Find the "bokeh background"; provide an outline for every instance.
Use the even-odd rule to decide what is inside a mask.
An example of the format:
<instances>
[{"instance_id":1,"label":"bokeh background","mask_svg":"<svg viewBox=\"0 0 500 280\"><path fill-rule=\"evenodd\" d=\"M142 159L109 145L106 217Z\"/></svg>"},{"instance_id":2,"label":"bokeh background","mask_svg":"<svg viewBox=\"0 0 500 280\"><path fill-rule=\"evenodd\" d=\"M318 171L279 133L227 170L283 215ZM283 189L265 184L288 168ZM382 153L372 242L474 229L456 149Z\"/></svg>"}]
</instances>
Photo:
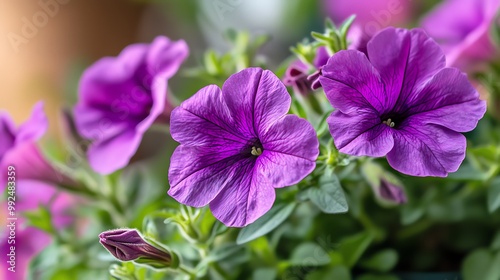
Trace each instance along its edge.
<instances>
[{"instance_id":1,"label":"bokeh background","mask_svg":"<svg viewBox=\"0 0 500 280\"><path fill-rule=\"evenodd\" d=\"M353 1L247 0L165 0L161 1L89 0L31 0L16 1L0 0L0 33L2 37L0 47L0 107L10 113L17 123L27 118L32 107L39 99L44 100L51 122L51 135L58 136L57 117L60 108L75 103L76 87L80 73L84 68L103 56L115 56L127 45L136 42L150 42L156 35L163 34L173 39L184 38L190 47L191 54L186 67L193 66L201 59L203 52L208 46L220 51L227 50L228 46L223 37L223 32L228 28L249 30L255 34L270 34L272 38L262 51L270 60L270 65L276 65L291 54L289 50L290 46L308 36L311 30L321 31L325 16L331 16L338 22L352 12L359 12L358 18L369 32L388 25L401 26L417 25L420 16L437 2L433 0L420 1L400 0L376 1ZM183 79L182 75L170 84L175 89L195 88L197 84L190 80ZM17 36L22 36L26 31L31 37L19 42ZM39 24L28 27L27 21ZM48 16L40 16L41 12Z\"/></svg>"}]
</instances>

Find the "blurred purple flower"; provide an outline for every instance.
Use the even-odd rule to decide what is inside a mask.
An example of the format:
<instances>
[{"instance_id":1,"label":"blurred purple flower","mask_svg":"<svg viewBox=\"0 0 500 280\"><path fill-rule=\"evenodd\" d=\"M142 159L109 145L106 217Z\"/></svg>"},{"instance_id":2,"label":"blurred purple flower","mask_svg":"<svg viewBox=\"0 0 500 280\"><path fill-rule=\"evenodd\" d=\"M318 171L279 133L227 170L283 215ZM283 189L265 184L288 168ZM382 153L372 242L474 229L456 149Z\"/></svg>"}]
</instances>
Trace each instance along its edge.
<instances>
[{"instance_id":1,"label":"blurred purple flower","mask_svg":"<svg viewBox=\"0 0 500 280\"><path fill-rule=\"evenodd\" d=\"M466 69L478 62L483 62L492 58L499 54L497 47L494 44L490 35L490 29L495 22L496 16L500 8L500 1L496 0L447 0L439 5L425 17L422 23L423 28L442 46L446 54L448 66L449 65Z\"/></svg>"},{"instance_id":2,"label":"blurred purple flower","mask_svg":"<svg viewBox=\"0 0 500 280\"><path fill-rule=\"evenodd\" d=\"M412 15L413 5L411 0L323 0L324 9L329 17L335 22L339 24L355 13L356 17L356 21L361 27L362 32L370 37L374 35L383 28L390 26L401 26L410 21Z\"/></svg>"},{"instance_id":3,"label":"blurred purple flower","mask_svg":"<svg viewBox=\"0 0 500 280\"><path fill-rule=\"evenodd\" d=\"M172 254L163 250L158 249L144 240L137 230L133 229L117 229L115 230L111 230L104 232L99 235L100 242L116 259L123 261L131 261L140 258L161 262L165 266L172 264Z\"/></svg>"},{"instance_id":4,"label":"blurred purple flower","mask_svg":"<svg viewBox=\"0 0 500 280\"><path fill-rule=\"evenodd\" d=\"M108 174L126 166L139 147L143 135L150 126L156 121L168 123L172 106L167 97L167 87L168 81L178 70L182 63L188 55L188 47L183 40L173 42L165 37L158 37L150 44L135 44L124 49L118 57L107 57L100 60L86 70L81 79L79 89L79 102L74 110L76 126L80 134L93 142L87 151L90 164L95 171L104 174Z\"/></svg>"},{"instance_id":5,"label":"blurred purple flower","mask_svg":"<svg viewBox=\"0 0 500 280\"><path fill-rule=\"evenodd\" d=\"M27 273L29 264L32 258L42 251L51 241L50 235L39 229L31 227L26 224L26 220L22 216L23 212L36 210L40 205L44 205L48 206L51 213L52 221L57 231L69 225L73 220L72 216L66 213L70 206L74 204L75 199L68 194L60 193L52 186L36 181L22 180L16 186L16 227L15 244L8 242L11 229L5 226L0 234L1 251L2 255L0 268L4 277L0 279L11 279L16 280L27 279ZM10 259L10 247L15 245L15 257L16 261L15 274L7 270L10 266L8 262ZM5 201L0 207L1 216L7 218L8 213L2 212L8 209Z\"/></svg>"},{"instance_id":6,"label":"blurred purple flower","mask_svg":"<svg viewBox=\"0 0 500 280\"><path fill-rule=\"evenodd\" d=\"M319 78L329 100L336 110L328 119L330 130L336 145L341 152L352 155L380 157L387 155L388 162L395 169L403 173L416 176L445 176L450 172L456 171L465 157L466 139L461 133L473 130L486 111L485 102L480 100L478 93L469 82L466 76L455 68L445 68L444 54L438 45L421 30L417 29L411 30L387 28L375 36L368 44L368 57L361 52L352 50L342 51L334 55L323 69L323 76Z\"/></svg>"},{"instance_id":7,"label":"blurred purple flower","mask_svg":"<svg viewBox=\"0 0 500 280\"><path fill-rule=\"evenodd\" d=\"M0 243L1 241L0 250L1 254L0 263L0 279L19 280L23 280L28 279L27 275L29 264L32 258L41 252L44 248L50 244L51 240L50 236L41 230L30 227L22 229L16 228L16 244L9 244L8 241L9 228L5 226L6 230L2 229L2 234L0 234ZM9 262L12 254L10 248L11 246L15 246L15 272L10 271L8 270L14 262L10 263ZM20 219L16 222L19 223ZM1 205L2 207L7 206Z\"/></svg>"},{"instance_id":8,"label":"blurred purple flower","mask_svg":"<svg viewBox=\"0 0 500 280\"><path fill-rule=\"evenodd\" d=\"M10 166L15 166L16 180L33 180L42 181L51 184L62 184L75 185L74 181L51 166L41 153L36 143L46 132L48 127L48 121L43 110L43 103L39 102L34 107L31 117L18 128L16 128L11 118L5 113L0 113L0 166L2 170L6 170ZM0 177L0 184L4 190L7 180L7 173L3 171Z\"/></svg>"},{"instance_id":9,"label":"blurred purple flower","mask_svg":"<svg viewBox=\"0 0 500 280\"><path fill-rule=\"evenodd\" d=\"M291 99L285 87L271 71L255 68L249 68L231 76L224 84L222 90L213 84L202 89L172 112L171 121L172 137L181 144L175 151L171 159L169 174L170 189L168 193L181 203L194 207L202 207L209 204L214 216L228 226L243 227L255 221L270 209L275 199L275 189L296 184L313 171L319 151L319 144L313 127L305 120L293 115L286 115L290 107Z\"/></svg>"}]
</instances>

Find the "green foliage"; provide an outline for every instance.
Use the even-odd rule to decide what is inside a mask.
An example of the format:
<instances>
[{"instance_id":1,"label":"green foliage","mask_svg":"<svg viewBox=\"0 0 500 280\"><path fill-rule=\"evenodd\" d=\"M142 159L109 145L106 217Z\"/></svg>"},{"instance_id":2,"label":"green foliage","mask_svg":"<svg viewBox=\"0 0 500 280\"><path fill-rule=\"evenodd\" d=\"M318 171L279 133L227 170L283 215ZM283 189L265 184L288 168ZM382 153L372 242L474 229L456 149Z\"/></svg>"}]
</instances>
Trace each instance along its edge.
<instances>
[{"instance_id":1,"label":"green foliage","mask_svg":"<svg viewBox=\"0 0 500 280\"><path fill-rule=\"evenodd\" d=\"M339 179L335 175L331 174L331 175L326 174L320 178L320 179L317 187L312 187L305 190L305 195L322 211L329 214L344 213L348 211L348 207Z\"/></svg>"},{"instance_id":2,"label":"green foliage","mask_svg":"<svg viewBox=\"0 0 500 280\"><path fill-rule=\"evenodd\" d=\"M252 224L248 226L241 230L238 236L237 240L237 244L243 244L247 242L251 241L264 235L270 232L276 228L284 222L288 218L295 208L297 204L283 204L275 206L268 212Z\"/></svg>"}]
</instances>

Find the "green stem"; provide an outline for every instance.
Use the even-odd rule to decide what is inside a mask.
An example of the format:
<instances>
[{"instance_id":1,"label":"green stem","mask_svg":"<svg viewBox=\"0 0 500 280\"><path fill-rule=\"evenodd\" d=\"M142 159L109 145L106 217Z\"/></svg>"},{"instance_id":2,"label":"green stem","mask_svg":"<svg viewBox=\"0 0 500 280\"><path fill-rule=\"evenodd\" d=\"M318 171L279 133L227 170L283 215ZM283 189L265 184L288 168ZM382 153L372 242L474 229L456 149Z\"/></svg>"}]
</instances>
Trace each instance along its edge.
<instances>
[{"instance_id":1,"label":"green stem","mask_svg":"<svg viewBox=\"0 0 500 280\"><path fill-rule=\"evenodd\" d=\"M189 278L190 279L196 279L197 277L195 273L191 269L181 265L181 266L178 267L178 270L183 273L187 275Z\"/></svg>"}]
</instances>

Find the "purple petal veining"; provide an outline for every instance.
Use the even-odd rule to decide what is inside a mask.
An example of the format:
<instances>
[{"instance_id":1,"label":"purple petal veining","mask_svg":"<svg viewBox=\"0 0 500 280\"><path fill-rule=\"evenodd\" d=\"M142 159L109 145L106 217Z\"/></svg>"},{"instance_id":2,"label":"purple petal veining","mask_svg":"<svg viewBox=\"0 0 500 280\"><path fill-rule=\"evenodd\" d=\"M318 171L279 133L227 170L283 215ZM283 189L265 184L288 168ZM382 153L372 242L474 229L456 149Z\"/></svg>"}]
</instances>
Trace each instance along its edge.
<instances>
[{"instance_id":1,"label":"purple petal veining","mask_svg":"<svg viewBox=\"0 0 500 280\"><path fill-rule=\"evenodd\" d=\"M479 95L467 79L466 75L454 68L445 68L445 57L439 46L420 29L407 30L403 29L387 28L376 35L367 45L368 57L356 50L341 51L332 57L324 68L320 81L330 102L336 110L328 119L330 130L337 147L341 152L358 156L386 156L390 165L395 169L403 173L415 176L447 176L448 173L456 171L465 157L466 139L461 133L473 130L486 111L486 103L479 99Z\"/></svg>"},{"instance_id":2,"label":"purple petal veining","mask_svg":"<svg viewBox=\"0 0 500 280\"><path fill-rule=\"evenodd\" d=\"M181 144L175 151L171 159L169 174L170 189L169 194L181 203L195 207L201 207L209 204L214 215L226 225L240 227L250 224L269 210L275 199L275 189L296 184L315 169L315 161L319 153L319 144L314 129L306 120L287 114L290 107L291 99L284 85L272 72L258 68L249 68L231 76L225 83L221 89L214 85L202 89L172 112L171 121L171 130L173 138Z\"/></svg>"}]
</instances>

